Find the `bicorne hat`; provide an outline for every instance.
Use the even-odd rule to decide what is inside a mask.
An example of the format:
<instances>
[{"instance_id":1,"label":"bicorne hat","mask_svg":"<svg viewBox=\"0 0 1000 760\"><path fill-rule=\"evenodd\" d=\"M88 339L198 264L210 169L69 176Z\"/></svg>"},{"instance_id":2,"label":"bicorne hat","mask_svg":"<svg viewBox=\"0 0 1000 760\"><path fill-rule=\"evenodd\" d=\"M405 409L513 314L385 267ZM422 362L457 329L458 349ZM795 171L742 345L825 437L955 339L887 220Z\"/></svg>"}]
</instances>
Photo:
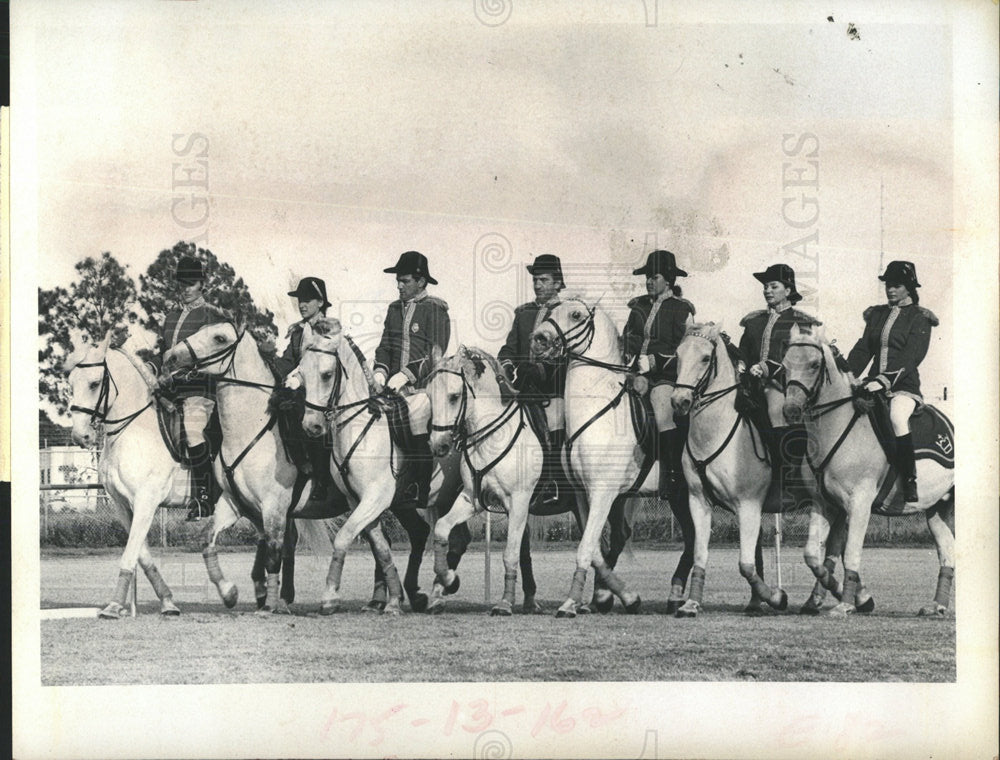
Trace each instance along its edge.
<instances>
[{"instance_id":1,"label":"bicorne hat","mask_svg":"<svg viewBox=\"0 0 1000 760\"><path fill-rule=\"evenodd\" d=\"M914 263L907 261L898 261L892 261L888 264L884 274L879 276L879 280L889 283L896 283L904 285L911 290L921 286L917 280Z\"/></svg>"},{"instance_id":2,"label":"bicorne hat","mask_svg":"<svg viewBox=\"0 0 1000 760\"><path fill-rule=\"evenodd\" d=\"M790 293L787 300L794 304L801 300L802 296L797 291L795 283L795 273L791 266L784 264L772 264L763 272L759 272L752 274L755 278L765 285L769 282L780 282L790 289Z\"/></svg>"},{"instance_id":3,"label":"bicorne hat","mask_svg":"<svg viewBox=\"0 0 1000 760\"><path fill-rule=\"evenodd\" d=\"M324 303L321 308L326 309L331 305L327 298L325 283L322 279L314 277L305 277L300 280L296 289L288 292L289 296L294 297L301 301L316 300L320 300Z\"/></svg>"},{"instance_id":4,"label":"bicorne hat","mask_svg":"<svg viewBox=\"0 0 1000 760\"><path fill-rule=\"evenodd\" d=\"M654 275L659 274L668 279L672 277L686 277L687 273L683 270L677 267L674 254L665 250L656 250L648 254L645 266L633 271L633 275Z\"/></svg>"},{"instance_id":5,"label":"bicorne hat","mask_svg":"<svg viewBox=\"0 0 1000 760\"><path fill-rule=\"evenodd\" d=\"M205 279L202 262L198 259L188 256L182 256L178 261L175 274L175 280L182 284L187 285L193 284L197 282L203 282Z\"/></svg>"},{"instance_id":6,"label":"bicorne hat","mask_svg":"<svg viewBox=\"0 0 1000 760\"><path fill-rule=\"evenodd\" d=\"M547 274L552 274L556 276L561 284L560 289L565 288L565 282L562 271L559 257L549 254L542 254L537 256L532 264L526 266L527 271L532 275Z\"/></svg>"},{"instance_id":7,"label":"bicorne hat","mask_svg":"<svg viewBox=\"0 0 1000 760\"><path fill-rule=\"evenodd\" d=\"M394 267L387 268L382 271L402 275L409 274L418 277L422 277L430 284L438 284L436 280L430 276L427 257L416 251L407 251L400 255L398 262Z\"/></svg>"}]
</instances>

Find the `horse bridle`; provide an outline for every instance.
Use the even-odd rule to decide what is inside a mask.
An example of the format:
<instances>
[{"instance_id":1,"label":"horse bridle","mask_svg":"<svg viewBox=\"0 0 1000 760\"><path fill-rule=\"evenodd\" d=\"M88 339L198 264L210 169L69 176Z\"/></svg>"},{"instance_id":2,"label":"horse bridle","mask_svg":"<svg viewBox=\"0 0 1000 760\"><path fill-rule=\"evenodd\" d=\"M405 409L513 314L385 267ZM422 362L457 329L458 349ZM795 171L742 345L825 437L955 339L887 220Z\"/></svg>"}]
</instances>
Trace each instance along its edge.
<instances>
[{"instance_id":1,"label":"horse bridle","mask_svg":"<svg viewBox=\"0 0 1000 760\"><path fill-rule=\"evenodd\" d=\"M578 301L588 314L586 319L565 331L548 315L540 324L549 324L554 329L559 340L559 350L557 354L542 360L547 363L555 363L564 358L573 361L578 361L584 364L620 372L629 372L632 368L627 365L604 362L585 356L586 352L592 344L596 330L594 314L595 310ZM553 309L564 302L558 302L547 307L550 316ZM576 345L570 345L579 338L581 342Z\"/></svg>"},{"instance_id":2,"label":"horse bridle","mask_svg":"<svg viewBox=\"0 0 1000 760\"><path fill-rule=\"evenodd\" d=\"M800 342L789 343L787 348L796 347L807 347L819 351L821 356L821 365L812 388L807 387L804 383L796 379L786 379L786 394L788 388L794 386L800 387L805 395L806 406L813 406L818 398L824 375L829 383L830 379L828 368L826 362L826 357L822 347L811 342L798 341Z\"/></svg>"},{"instance_id":3,"label":"horse bridle","mask_svg":"<svg viewBox=\"0 0 1000 760\"><path fill-rule=\"evenodd\" d=\"M335 403L339 398L341 390L341 380L346 374L337 352L313 346L310 346L304 351L324 354L334 356L336 361L336 375L333 387L325 405L315 404L305 399L303 404L309 409L320 412L327 416L331 415L336 410Z\"/></svg>"},{"instance_id":4,"label":"horse bridle","mask_svg":"<svg viewBox=\"0 0 1000 760\"><path fill-rule=\"evenodd\" d=\"M449 425L444 425L432 423L430 427L433 432L451 432L453 442L457 442L464 435L462 431L465 425L468 408L468 399L470 393L474 399L476 394L463 370L458 371L446 368L439 368L432 371L425 380L428 386L433 377L439 374L450 374L459 377L462 382L462 393L458 411L453 422Z\"/></svg>"},{"instance_id":5,"label":"horse bridle","mask_svg":"<svg viewBox=\"0 0 1000 760\"><path fill-rule=\"evenodd\" d=\"M187 337L180 342L187 349L192 362L191 366L186 369L186 374L196 372L209 365L229 359L229 365L223 372L219 373L220 377L226 375L232 368L235 358L235 353L246 332L245 330L241 332L232 321L223 323L232 326L237 337L232 344L201 358L198 357L190 343Z\"/></svg>"},{"instance_id":6,"label":"horse bridle","mask_svg":"<svg viewBox=\"0 0 1000 760\"><path fill-rule=\"evenodd\" d=\"M117 397L119 393L118 386L111 375L106 358L99 362L79 363L73 369L103 367L101 385L94 408L70 405L69 412L79 412L91 415L91 427L95 428L100 424L121 426L113 430L106 431L106 435L110 437L118 434L136 418L152 405L152 401L133 413L117 419L106 419L112 405L110 397L110 390L113 385Z\"/></svg>"}]
</instances>

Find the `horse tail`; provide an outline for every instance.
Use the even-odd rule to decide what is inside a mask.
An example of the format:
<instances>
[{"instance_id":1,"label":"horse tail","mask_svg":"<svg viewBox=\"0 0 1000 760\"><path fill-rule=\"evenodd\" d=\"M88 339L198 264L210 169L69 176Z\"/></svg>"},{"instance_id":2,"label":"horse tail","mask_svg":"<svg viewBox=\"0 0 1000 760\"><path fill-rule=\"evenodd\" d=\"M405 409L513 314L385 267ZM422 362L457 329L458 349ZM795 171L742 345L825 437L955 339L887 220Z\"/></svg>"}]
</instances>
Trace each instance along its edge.
<instances>
[{"instance_id":1,"label":"horse tail","mask_svg":"<svg viewBox=\"0 0 1000 760\"><path fill-rule=\"evenodd\" d=\"M334 546L330 537L329 525L333 522L329 519L320 520L310 519L296 519L295 523L299 533L300 547L308 550L315 555L323 558L332 556Z\"/></svg>"}]
</instances>

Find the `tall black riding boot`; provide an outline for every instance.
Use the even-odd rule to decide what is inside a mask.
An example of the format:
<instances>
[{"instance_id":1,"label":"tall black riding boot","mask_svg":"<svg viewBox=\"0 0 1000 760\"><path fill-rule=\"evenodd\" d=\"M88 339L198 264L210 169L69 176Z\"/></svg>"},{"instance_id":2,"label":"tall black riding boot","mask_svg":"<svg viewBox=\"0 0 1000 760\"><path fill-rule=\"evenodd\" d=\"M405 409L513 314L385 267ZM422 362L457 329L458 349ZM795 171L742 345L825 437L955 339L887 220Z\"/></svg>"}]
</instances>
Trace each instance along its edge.
<instances>
[{"instance_id":1,"label":"tall black riding boot","mask_svg":"<svg viewBox=\"0 0 1000 760\"><path fill-rule=\"evenodd\" d=\"M214 478L212 471L212 461L206 443L202 443L189 448L189 457L191 461L192 485L194 504L189 511L186 520L193 521L209 516L214 512L214 505L219 495L212 493L218 489L213 488Z\"/></svg>"},{"instance_id":2,"label":"tall black riding boot","mask_svg":"<svg viewBox=\"0 0 1000 760\"><path fill-rule=\"evenodd\" d=\"M312 470L312 488L308 503L324 503L328 496L328 488L332 480L330 472L330 452L326 447L323 439L309 442L309 458Z\"/></svg>"},{"instance_id":3,"label":"tall black riding boot","mask_svg":"<svg viewBox=\"0 0 1000 760\"><path fill-rule=\"evenodd\" d=\"M918 503L918 497L915 466L915 458L912 435L908 433L904 435L895 437L898 474L903 486L905 502L909 504Z\"/></svg>"},{"instance_id":4,"label":"tall black riding boot","mask_svg":"<svg viewBox=\"0 0 1000 760\"><path fill-rule=\"evenodd\" d=\"M562 490L567 487L567 480L561 463L561 454L565 439L565 429L549 430L549 449L543 453L542 471L540 477L543 484L540 500L542 504L551 506L559 503Z\"/></svg>"},{"instance_id":5,"label":"tall black riding boot","mask_svg":"<svg viewBox=\"0 0 1000 760\"><path fill-rule=\"evenodd\" d=\"M415 478L417 485L417 507L422 509L427 507L429 498L430 486L433 473L434 461L429 445L429 433L424 435L414 436L415 452L410 454L413 458L415 470Z\"/></svg>"},{"instance_id":6,"label":"tall black riding boot","mask_svg":"<svg viewBox=\"0 0 1000 760\"><path fill-rule=\"evenodd\" d=\"M682 430L675 429L658 432L657 458L660 470L658 496L662 499L668 499L675 494L680 486L685 484L681 463L684 441Z\"/></svg>"},{"instance_id":7,"label":"tall black riding boot","mask_svg":"<svg viewBox=\"0 0 1000 760\"><path fill-rule=\"evenodd\" d=\"M804 484L801 472L801 466L806 455L808 444L808 435L804 425L793 425L773 429L772 433L774 440L774 452L776 456L777 472L782 489L785 494L789 494L789 489L802 487Z\"/></svg>"}]
</instances>

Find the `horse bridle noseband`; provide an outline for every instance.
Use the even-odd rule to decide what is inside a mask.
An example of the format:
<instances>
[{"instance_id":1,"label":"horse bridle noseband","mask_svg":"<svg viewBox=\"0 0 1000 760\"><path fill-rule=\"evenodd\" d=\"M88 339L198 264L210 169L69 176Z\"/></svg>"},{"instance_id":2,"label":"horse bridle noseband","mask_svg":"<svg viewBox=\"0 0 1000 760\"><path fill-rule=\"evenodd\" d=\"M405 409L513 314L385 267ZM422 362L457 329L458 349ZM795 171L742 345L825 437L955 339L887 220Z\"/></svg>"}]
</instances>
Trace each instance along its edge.
<instances>
[{"instance_id":1,"label":"horse bridle noseband","mask_svg":"<svg viewBox=\"0 0 1000 760\"><path fill-rule=\"evenodd\" d=\"M457 443L464 435L463 430L466 420L469 394L476 399L476 395L463 370L458 371L445 368L439 368L432 371L426 378L426 385L429 385L433 377L439 374L450 374L459 377L462 382L462 390L459 408L454 420L450 425L431 424L431 430L437 432L451 432L453 442Z\"/></svg>"},{"instance_id":2,"label":"horse bridle noseband","mask_svg":"<svg viewBox=\"0 0 1000 760\"><path fill-rule=\"evenodd\" d=\"M604 362L585 356L585 352L591 347L596 332L596 328L594 316L595 310L578 301L588 314L588 318L565 331L550 317L552 310L564 302L558 302L547 307L549 315L540 323L551 325L559 340L559 349L558 354L542 360L547 363L556 363L564 358L573 361L618 372L629 372L632 368L627 365ZM570 345L579 338L580 342L576 345Z\"/></svg>"},{"instance_id":3,"label":"horse bridle noseband","mask_svg":"<svg viewBox=\"0 0 1000 760\"><path fill-rule=\"evenodd\" d=\"M202 358L198 357L190 343L187 337L180 342L187 349L192 362L191 366L186 369L186 375L196 372L211 364L229 359L229 365L223 372L219 373L220 377L228 373L232 368L235 358L235 352L247 331L240 332L233 322L224 323L232 326L236 335L236 339L232 344Z\"/></svg>"},{"instance_id":4,"label":"horse bridle noseband","mask_svg":"<svg viewBox=\"0 0 1000 760\"><path fill-rule=\"evenodd\" d=\"M821 356L821 366L812 388L807 387L806 385L797 379L786 379L786 389L793 386L801 388L805 396L806 406L812 407L817 399L824 376L826 377L827 383L831 381L828 368L826 362L826 357L822 347L811 342L798 341L800 342L789 343L787 348L796 347L807 347L819 351Z\"/></svg>"},{"instance_id":5,"label":"horse bridle noseband","mask_svg":"<svg viewBox=\"0 0 1000 760\"><path fill-rule=\"evenodd\" d=\"M117 419L106 419L112 405L110 397L110 388L114 386L116 400L119 393L118 387L111 374L105 357L101 362L79 363L73 369L103 367L101 385L97 400L93 408L71 405L69 409L70 412L78 412L91 415L91 427L96 428L98 424L113 425L121 425L117 428L106 432L107 437L112 437L120 433L135 419L153 404L152 400L135 412Z\"/></svg>"}]
</instances>

